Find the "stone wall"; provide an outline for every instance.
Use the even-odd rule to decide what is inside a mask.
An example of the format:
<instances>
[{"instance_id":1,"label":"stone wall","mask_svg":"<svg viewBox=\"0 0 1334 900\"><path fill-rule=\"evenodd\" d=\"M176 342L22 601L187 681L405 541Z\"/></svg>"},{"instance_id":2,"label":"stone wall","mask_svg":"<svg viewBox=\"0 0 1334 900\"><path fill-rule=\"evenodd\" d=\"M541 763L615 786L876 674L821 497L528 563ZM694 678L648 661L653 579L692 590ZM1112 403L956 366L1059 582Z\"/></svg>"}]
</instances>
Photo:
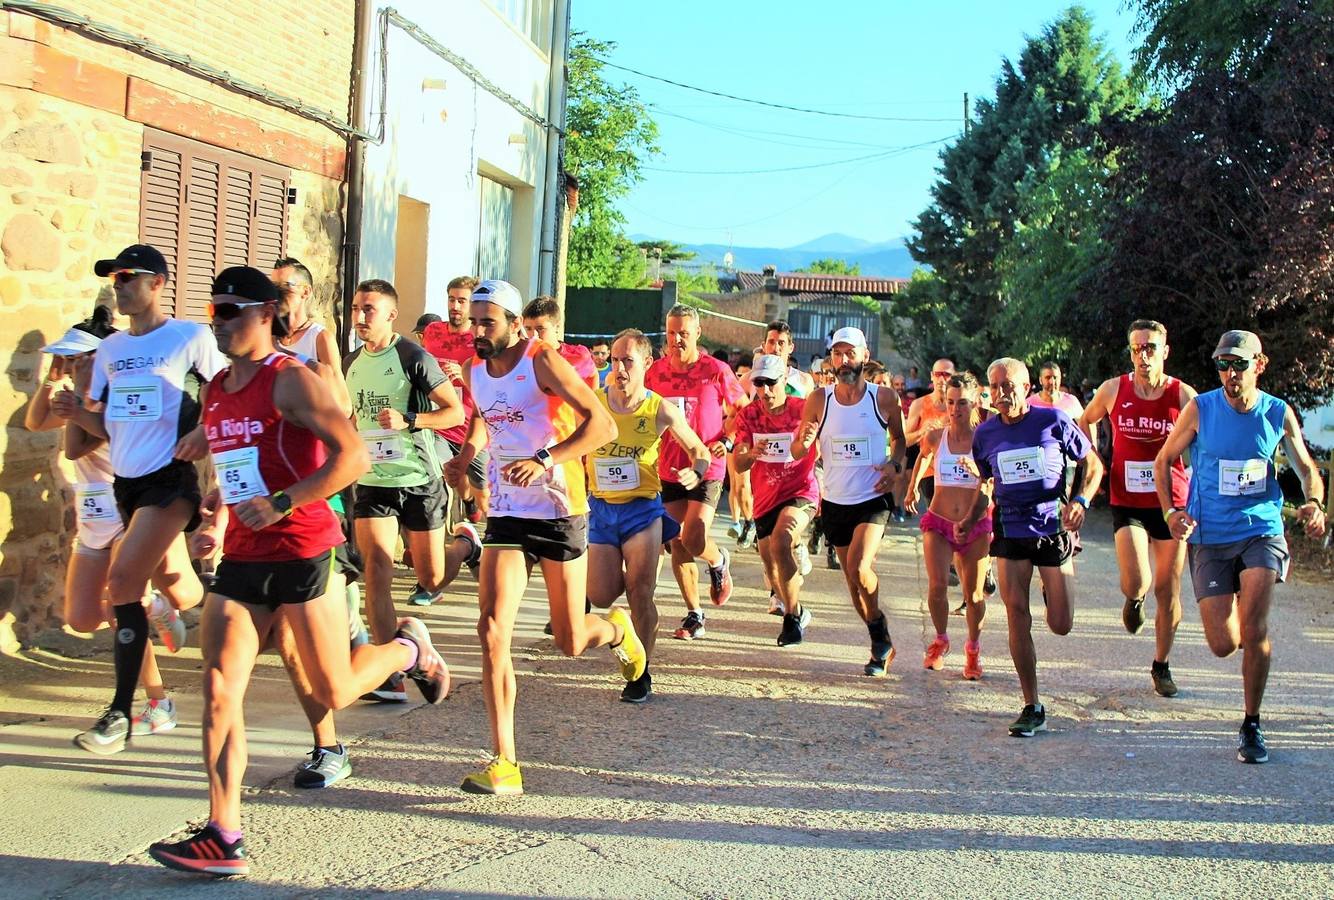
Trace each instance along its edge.
<instances>
[{"instance_id":1,"label":"stone wall","mask_svg":"<svg viewBox=\"0 0 1334 900\"><path fill-rule=\"evenodd\" d=\"M763 292L747 292L700 295L710 304L712 311L752 322L766 323L786 317L787 303L780 295ZM764 326L732 321L705 313L701 315L701 340L711 347L725 347L749 351L763 343L766 335Z\"/></svg>"}]
</instances>

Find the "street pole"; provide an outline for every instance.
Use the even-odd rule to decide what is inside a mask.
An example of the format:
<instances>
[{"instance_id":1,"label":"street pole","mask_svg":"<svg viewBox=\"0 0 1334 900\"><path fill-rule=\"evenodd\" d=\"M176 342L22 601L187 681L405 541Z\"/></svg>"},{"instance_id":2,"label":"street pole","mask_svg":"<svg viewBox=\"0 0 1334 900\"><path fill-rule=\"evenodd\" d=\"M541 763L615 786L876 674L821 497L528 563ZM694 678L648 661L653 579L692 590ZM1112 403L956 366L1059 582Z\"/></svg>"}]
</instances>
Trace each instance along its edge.
<instances>
[{"instance_id":1,"label":"street pole","mask_svg":"<svg viewBox=\"0 0 1334 900\"><path fill-rule=\"evenodd\" d=\"M963 130L965 135L969 134L970 126L970 100L968 92L964 92L963 97Z\"/></svg>"}]
</instances>

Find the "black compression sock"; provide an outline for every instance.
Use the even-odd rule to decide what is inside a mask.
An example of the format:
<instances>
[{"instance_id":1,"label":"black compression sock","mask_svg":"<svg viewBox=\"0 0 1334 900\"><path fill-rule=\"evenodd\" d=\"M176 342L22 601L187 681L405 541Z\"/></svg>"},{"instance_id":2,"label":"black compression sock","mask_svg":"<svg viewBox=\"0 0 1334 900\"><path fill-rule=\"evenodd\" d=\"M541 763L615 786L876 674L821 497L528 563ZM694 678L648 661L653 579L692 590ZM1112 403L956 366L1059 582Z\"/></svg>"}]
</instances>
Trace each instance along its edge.
<instances>
[{"instance_id":1,"label":"black compression sock","mask_svg":"<svg viewBox=\"0 0 1334 900\"><path fill-rule=\"evenodd\" d=\"M110 707L130 717L135 693L143 665L146 647L149 639L148 631L149 625L146 611L141 603L137 602L114 607L116 623L114 638L115 693Z\"/></svg>"},{"instance_id":2,"label":"black compression sock","mask_svg":"<svg viewBox=\"0 0 1334 900\"><path fill-rule=\"evenodd\" d=\"M1252 724L1258 726L1260 723L1260 718L1258 714L1254 715L1248 715L1244 717L1243 725L1247 725Z\"/></svg>"}]
</instances>

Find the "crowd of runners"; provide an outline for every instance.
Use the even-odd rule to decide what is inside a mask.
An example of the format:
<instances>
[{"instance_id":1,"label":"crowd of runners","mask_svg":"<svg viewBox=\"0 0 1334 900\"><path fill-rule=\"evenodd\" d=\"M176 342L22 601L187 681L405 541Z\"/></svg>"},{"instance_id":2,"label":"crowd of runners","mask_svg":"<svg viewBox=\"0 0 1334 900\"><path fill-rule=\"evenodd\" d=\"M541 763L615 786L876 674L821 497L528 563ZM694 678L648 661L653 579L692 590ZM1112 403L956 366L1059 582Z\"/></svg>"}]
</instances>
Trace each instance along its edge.
<instances>
[{"instance_id":1,"label":"crowd of runners","mask_svg":"<svg viewBox=\"0 0 1334 900\"><path fill-rule=\"evenodd\" d=\"M242 701L259 652L278 651L312 730L313 750L294 775L297 787L323 788L351 774L350 758L335 729L334 712L358 700L406 702L408 681L429 704L449 694L450 672L421 619L398 615L392 580L400 557L418 581L402 605L427 608L467 569L476 577L484 697L493 742L490 762L461 782L465 792L514 795L524 790L514 727L516 680L510 651L520 599L534 573L545 585L554 645L571 657L605 645L623 681L622 701L648 702L659 633L698 641L734 591L730 552L756 546L780 647L800 644L813 621L801 592L822 544L868 634L864 676L885 676L897 656L874 565L887 524L918 518L928 583L926 602L935 632L921 665L941 672L951 651L949 586L963 591L963 679L983 678L982 640L988 599L999 593L1023 704L1008 734L1027 738L1046 728L1031 627L1035 574L1047 627L1063 636L1073 628L1074 563L1091 498L1107 483L1128 632L1140 632L1150 592L1155 603L1151 687L1164 698L1178 693L1168 662L1182 613L1180 581L1187 562L1208 646L1221 657L1241 648L1244 701L1237 759L1254 764L1269 759L1259 717L1270 657L1266 624L1272 590L1289 565L1274 456L1281 443L1305 493L1295 518L1309 536L1325 532L1324 487L1292 407L1258 388L1268 360L1255 333L1228 330L1212 352L1221 384L1201 393L1166 373L1168 334L1155 320L1128 323L1128 372L1107 379L1083 402L1062 388L1060 366L1043 362L1035 386L1026 363L1002 355L976 374L937 359L918 398L907 397L917 370L895 376L876 362L858 328L838 328L809 372L797 366L790 326L772 321L752 357L736 367L701 351L699 311L681 304L645 328L664 339L657 351L646 332L630 328L586 347L561 342L561 306L545 296L525 302L514 285L462 276L448 283L445 318L428 314L403 338L394 286L379 279L358 284L351 313L356 349L345 355L310 309L317 285L298 259L278 259L271 271L230 267L214 279L209 326L170 318L161 305L171 273L157 249L136 244L94 268L112 281L120 331L106 307L47 347L49 371L25 415L29 429L63 429L63 447L77 474L77 536L66 579L66 623L82 633L111 626L115 681L107 711L74 741L83 750L108 755L178 722L154 655L179 652L187 637L180 612L201 605L203 758L209 782L210 822L183 841L153 844L149 855L169 867L221 876L248 872L239 807L247 751ZM669 562L683 605L681 622L660 627L656 588L663 560ZM736 547L722 547L710 527L726 485ZM1095 451L1106 428L1110 461Z\"/></svg>"}]
</instances>

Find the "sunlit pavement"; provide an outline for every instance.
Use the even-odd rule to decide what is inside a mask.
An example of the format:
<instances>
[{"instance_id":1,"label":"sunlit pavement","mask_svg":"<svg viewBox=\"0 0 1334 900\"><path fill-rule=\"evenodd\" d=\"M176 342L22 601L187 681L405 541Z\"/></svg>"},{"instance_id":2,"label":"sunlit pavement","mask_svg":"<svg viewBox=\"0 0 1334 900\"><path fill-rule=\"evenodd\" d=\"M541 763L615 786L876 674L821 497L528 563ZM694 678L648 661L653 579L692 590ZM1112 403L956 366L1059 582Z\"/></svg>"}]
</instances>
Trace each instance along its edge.
<instances>
[{"instance_id":1,"label":"sunlit pavement","mask_svg":"<svg viewBox=\"0 0 1334 900\"><path fill-rule=\"evenodd\" d=\"M867 633L850 608L840 573L826 570L820 553L804 595L815 616L804 644L778 649L753 550L733 553L737 593L725 608L709 610L708 637L689 644L669 637L682 613L669 570L660 579L661 630L652 701L641 708L618 702L621 680L606 650L566 660L540 632L547 617L540 586L530 588L515 646L519 683L517 733L527 795L500 799L465 795L457 784L484 761L488 738L480 685L472 579L425 614L455 675L453 695L440 707L388 708L362 704L339 715L342 738L352 746L354 777L324 791L298 791L290 775L310 739L276 656L262 659L247 708L252 758L244 810L251 877L209 889L209 896L514 895L599 896L1329 896L1334 890L1334 676L1334 607L1327 585L1280 585L1270 628L1276 652L1263 715L1272 757L1268 766L1242 766L1233 757L1241 710L1240 659L1215 660L1205 647L1189 585L1172 668L1182 694L1168 701L1151 692L1152 600L1144 632L1132 638L1122 628L1109 521L1095 515L1079 560L1074 633L1061 639L1045 631L1034 599L1040 682L1051 731L1025 741L1005 734L1022 705L1006 648L1004 607L993 600L983 638L984 680L963 682L963 619L951 617L954 646L942 673L922 670L922 651L931 637L915 527L892 525L878 565L897 655L887 679L863 677ZM106 632L90 640L65 639L0 666L0 896L196 896L199 880L157 867L142 851L207 816L199 747L198 650L162 660L183 718L175 732L140 740L118 757L92 757L70 746L71 735L95 718L110 691Z\"/></svg>"}]
</instances>

